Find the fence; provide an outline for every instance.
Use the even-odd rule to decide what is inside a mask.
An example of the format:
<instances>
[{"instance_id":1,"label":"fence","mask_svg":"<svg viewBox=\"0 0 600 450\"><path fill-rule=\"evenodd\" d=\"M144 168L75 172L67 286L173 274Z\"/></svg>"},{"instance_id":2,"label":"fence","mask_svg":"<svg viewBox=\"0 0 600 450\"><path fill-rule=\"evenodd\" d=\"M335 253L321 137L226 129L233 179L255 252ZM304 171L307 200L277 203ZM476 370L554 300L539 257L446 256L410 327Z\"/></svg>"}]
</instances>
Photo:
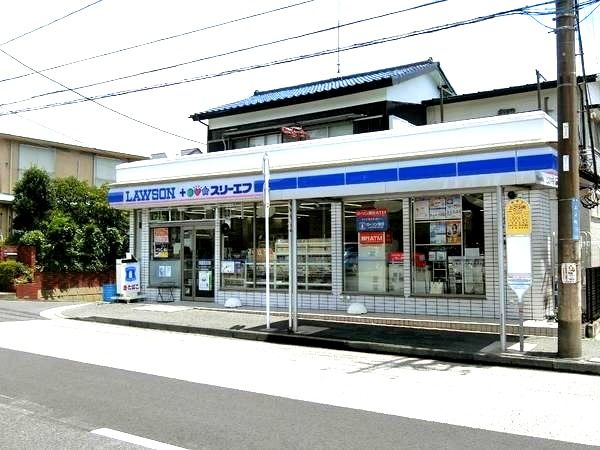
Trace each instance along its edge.
<instances>
[{"instance_id":1,"label":"fence","mask_svg":"<svg viewBox=\"0 0 600 450\"><path fill-rule=\"evenodd\" d=\"M586 268L585 304L584 306L583 317L584 322L591 322L599 318L600 318L600 267Z\"/></svg>"}]
</instances>

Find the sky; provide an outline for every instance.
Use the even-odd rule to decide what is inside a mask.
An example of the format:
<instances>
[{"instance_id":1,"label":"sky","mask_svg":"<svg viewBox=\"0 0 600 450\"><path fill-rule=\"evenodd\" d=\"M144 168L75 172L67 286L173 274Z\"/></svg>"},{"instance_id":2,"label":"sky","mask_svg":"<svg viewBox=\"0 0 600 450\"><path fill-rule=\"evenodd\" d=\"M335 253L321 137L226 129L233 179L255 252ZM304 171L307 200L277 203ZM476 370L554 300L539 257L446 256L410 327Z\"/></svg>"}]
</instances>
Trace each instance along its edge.
<instances>
[{"instance_id":1,"label":"sky","mask_svg":"<svg viewBox=\"0 0 600 450\"><path fill-rule=\"evenodd\" d=\"M145 156L163 152L172 157L184 149L205 148L207 127L188 118L191 114L250 96L256 90L265 90L432 59L439 62L454 89L462 94L536 82L536 69L548 80L556 80L556 46L553 15L514 15L345 51L350 46L540 3L544 0L254 0L222 0L215 2L192 0L21 0L3 5L0 44L0 133L17 135ZM580 15L586 74L600 73L600 2L581 9ZM159 42L43 72L45 76L32 72L111 52L161 39ZM331 54L248 70L241 69L333 49ZM53 107L45 106L133 90L138 92ZM552 12L554 3L534 8L539 12ZM31 31L85 7L81 10L36 31ZM128 76L121 80L83 87ZM270 45L260 45L284 39L288 40ZM163 84L175 85L141 90ZM41 106L45 109L21 111ZM286 39L309 33L303 38ZM181 37L164 39L185 32ZM365 20L383 14L382 18Z\"/></svg>"}]
</instances>

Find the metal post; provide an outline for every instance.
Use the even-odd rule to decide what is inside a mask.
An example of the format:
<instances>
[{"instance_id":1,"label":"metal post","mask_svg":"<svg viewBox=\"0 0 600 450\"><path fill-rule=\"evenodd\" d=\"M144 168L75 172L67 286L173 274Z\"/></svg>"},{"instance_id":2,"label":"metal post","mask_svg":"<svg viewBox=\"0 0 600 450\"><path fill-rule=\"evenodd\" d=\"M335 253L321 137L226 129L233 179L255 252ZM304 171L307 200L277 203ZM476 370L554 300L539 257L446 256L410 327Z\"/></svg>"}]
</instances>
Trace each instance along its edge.
<instances>
[{"instance_id":1,"label":"metal post","mask_svg":"<svg viewBox=\"0 0 600 450\"><path fill-rule=\"evenodd\" d=\"M266 312L266 328L267 330L271 329L270 322L270 239L269 230L270 208L270 171L268 155L265 151L263 158L263 173L264 177L263 196L265 223L265 269L266 283L265 290Z\"/></svg>"},{"instance_id":2,"label":"metal post","mask_svg":"<svg viewBox=\"0 0 600 450\"><path fill-rule=\"evenodd\" d=\"M298 300L297 277L297 202L294 198L291 202L292 232L292 236L290 246L290 257L292 270L290 272L290 283L292 287L292 331L297 334L298 328Z\"/></svg>"},{"instance_id":3,"label":"metal post","mask_svg":"<svg viewBox=\"0 0 600 450\"><path fill-rule=\"evenodd\" d=\"M519 306L519 335L520 351L524 353L524 339L523 320L523 311L524 307L523 304L522 299L520 299Z\"/></svg>"},{"instance_id":4,"label":"metal post","mask_svg":"<svg viewBox=\"0 0 600 450\"><path fill-rule=\"evenodd\" d=\"M293 295L292 278L291 278L293 269L292 266L293 263L292 256L292 202L291 199L288 203L288 331L292 331L292 309Z\"/></svg>"},{"instance_id":5,"label":"metal post","mask_svg":"<svg viewBox=\"0 0 600 450\"><path fill-rule=\"evenodd\" d=\"M506 351L506 320L505 316L506 306L505 281L504 246L503 213L503 187L498 185L496 188L496 205L497 227L498 268L500 316L500 336L501 350L502 352Z\"/></svg>"},{"instance_id":6,"label":"metal post","mask_svg":"<svg viewBox=\"0 0 600 450\"><path fill-rule=\"evenodd\" d=\"M577 85L575 59L575 12L573 0L556 0L557 84L557 108L559 171L558 204L558 242L559 262L561 266L561 276L559 282L558 333L558 356L565 358L579 358L582 354L581 331L581 261L579 243L579 223L578 219L579 197L579 167L576 93Z\"/></svg>"}]
</instances>

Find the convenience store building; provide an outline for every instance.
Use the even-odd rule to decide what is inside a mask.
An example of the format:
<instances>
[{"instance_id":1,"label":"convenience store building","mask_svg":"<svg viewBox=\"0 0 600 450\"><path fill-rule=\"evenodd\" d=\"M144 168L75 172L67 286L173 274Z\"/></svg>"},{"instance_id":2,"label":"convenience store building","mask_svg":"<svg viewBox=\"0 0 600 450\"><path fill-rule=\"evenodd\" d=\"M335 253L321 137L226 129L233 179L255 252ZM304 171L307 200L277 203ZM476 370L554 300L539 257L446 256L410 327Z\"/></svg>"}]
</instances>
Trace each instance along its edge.
<instances>
[{"instance_id":1,"label":"convenience store building","mask_svg":"<svg viewBox=\"0 0 600 450\"><path fill-rule=\"evenodd\" d=\"M203 301L224 304L227 299L238 298L244 306L265 306L265 211L263 200L265 159L270 169L269 252L271 307L288 308L290 272L295 275L299 309L345 311L350 303L361 302L369 312L479 318L499 318L497 194L511 191L530 202L533 216L532 245L532 286L524 297L524 312L527 319L542 319L553 313L553 227L556 211L555 191L557 179L556 122L542 110L427 125L426 113L419 113L420 100L432 98L441 84L449 86L437 63L425 62L393 69L374 81L359 73L347 86L340 82L325 96L302 85L309 92L292 102L284 90L266 91L264 102L230 104L193 117L198 120L210 118L209 153L141 161L117 166L117 182L110 186L109 201L113 207L130 210L130 250L141 261L142 289L150 297L163 299L166 292L176 300ZM513 294L508 293L507 318L518 316ZM297 243L294 257L290 258L290 239ZM357 89L357 77L366 79Z\"/></svg>"}]
</instances>

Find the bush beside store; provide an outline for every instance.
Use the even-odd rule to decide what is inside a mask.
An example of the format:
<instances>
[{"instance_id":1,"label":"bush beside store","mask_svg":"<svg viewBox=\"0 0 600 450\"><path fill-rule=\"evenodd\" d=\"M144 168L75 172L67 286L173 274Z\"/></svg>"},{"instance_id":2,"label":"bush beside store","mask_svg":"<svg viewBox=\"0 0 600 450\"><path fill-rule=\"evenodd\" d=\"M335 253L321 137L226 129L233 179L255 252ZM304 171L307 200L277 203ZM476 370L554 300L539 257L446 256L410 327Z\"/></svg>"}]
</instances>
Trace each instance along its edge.
<instances>
[{"instance_id":1,"label":"bush beside store","mask_svg":"<svg viewBox=\"0 0 600 450\"><path fill-rule=\"evenodd\" d=\"M15 285L30 283L33 279L33 270L22 263L17 261L4 261L0 263L0 291L15 292Z\"/></svg>"}]
</instances>

